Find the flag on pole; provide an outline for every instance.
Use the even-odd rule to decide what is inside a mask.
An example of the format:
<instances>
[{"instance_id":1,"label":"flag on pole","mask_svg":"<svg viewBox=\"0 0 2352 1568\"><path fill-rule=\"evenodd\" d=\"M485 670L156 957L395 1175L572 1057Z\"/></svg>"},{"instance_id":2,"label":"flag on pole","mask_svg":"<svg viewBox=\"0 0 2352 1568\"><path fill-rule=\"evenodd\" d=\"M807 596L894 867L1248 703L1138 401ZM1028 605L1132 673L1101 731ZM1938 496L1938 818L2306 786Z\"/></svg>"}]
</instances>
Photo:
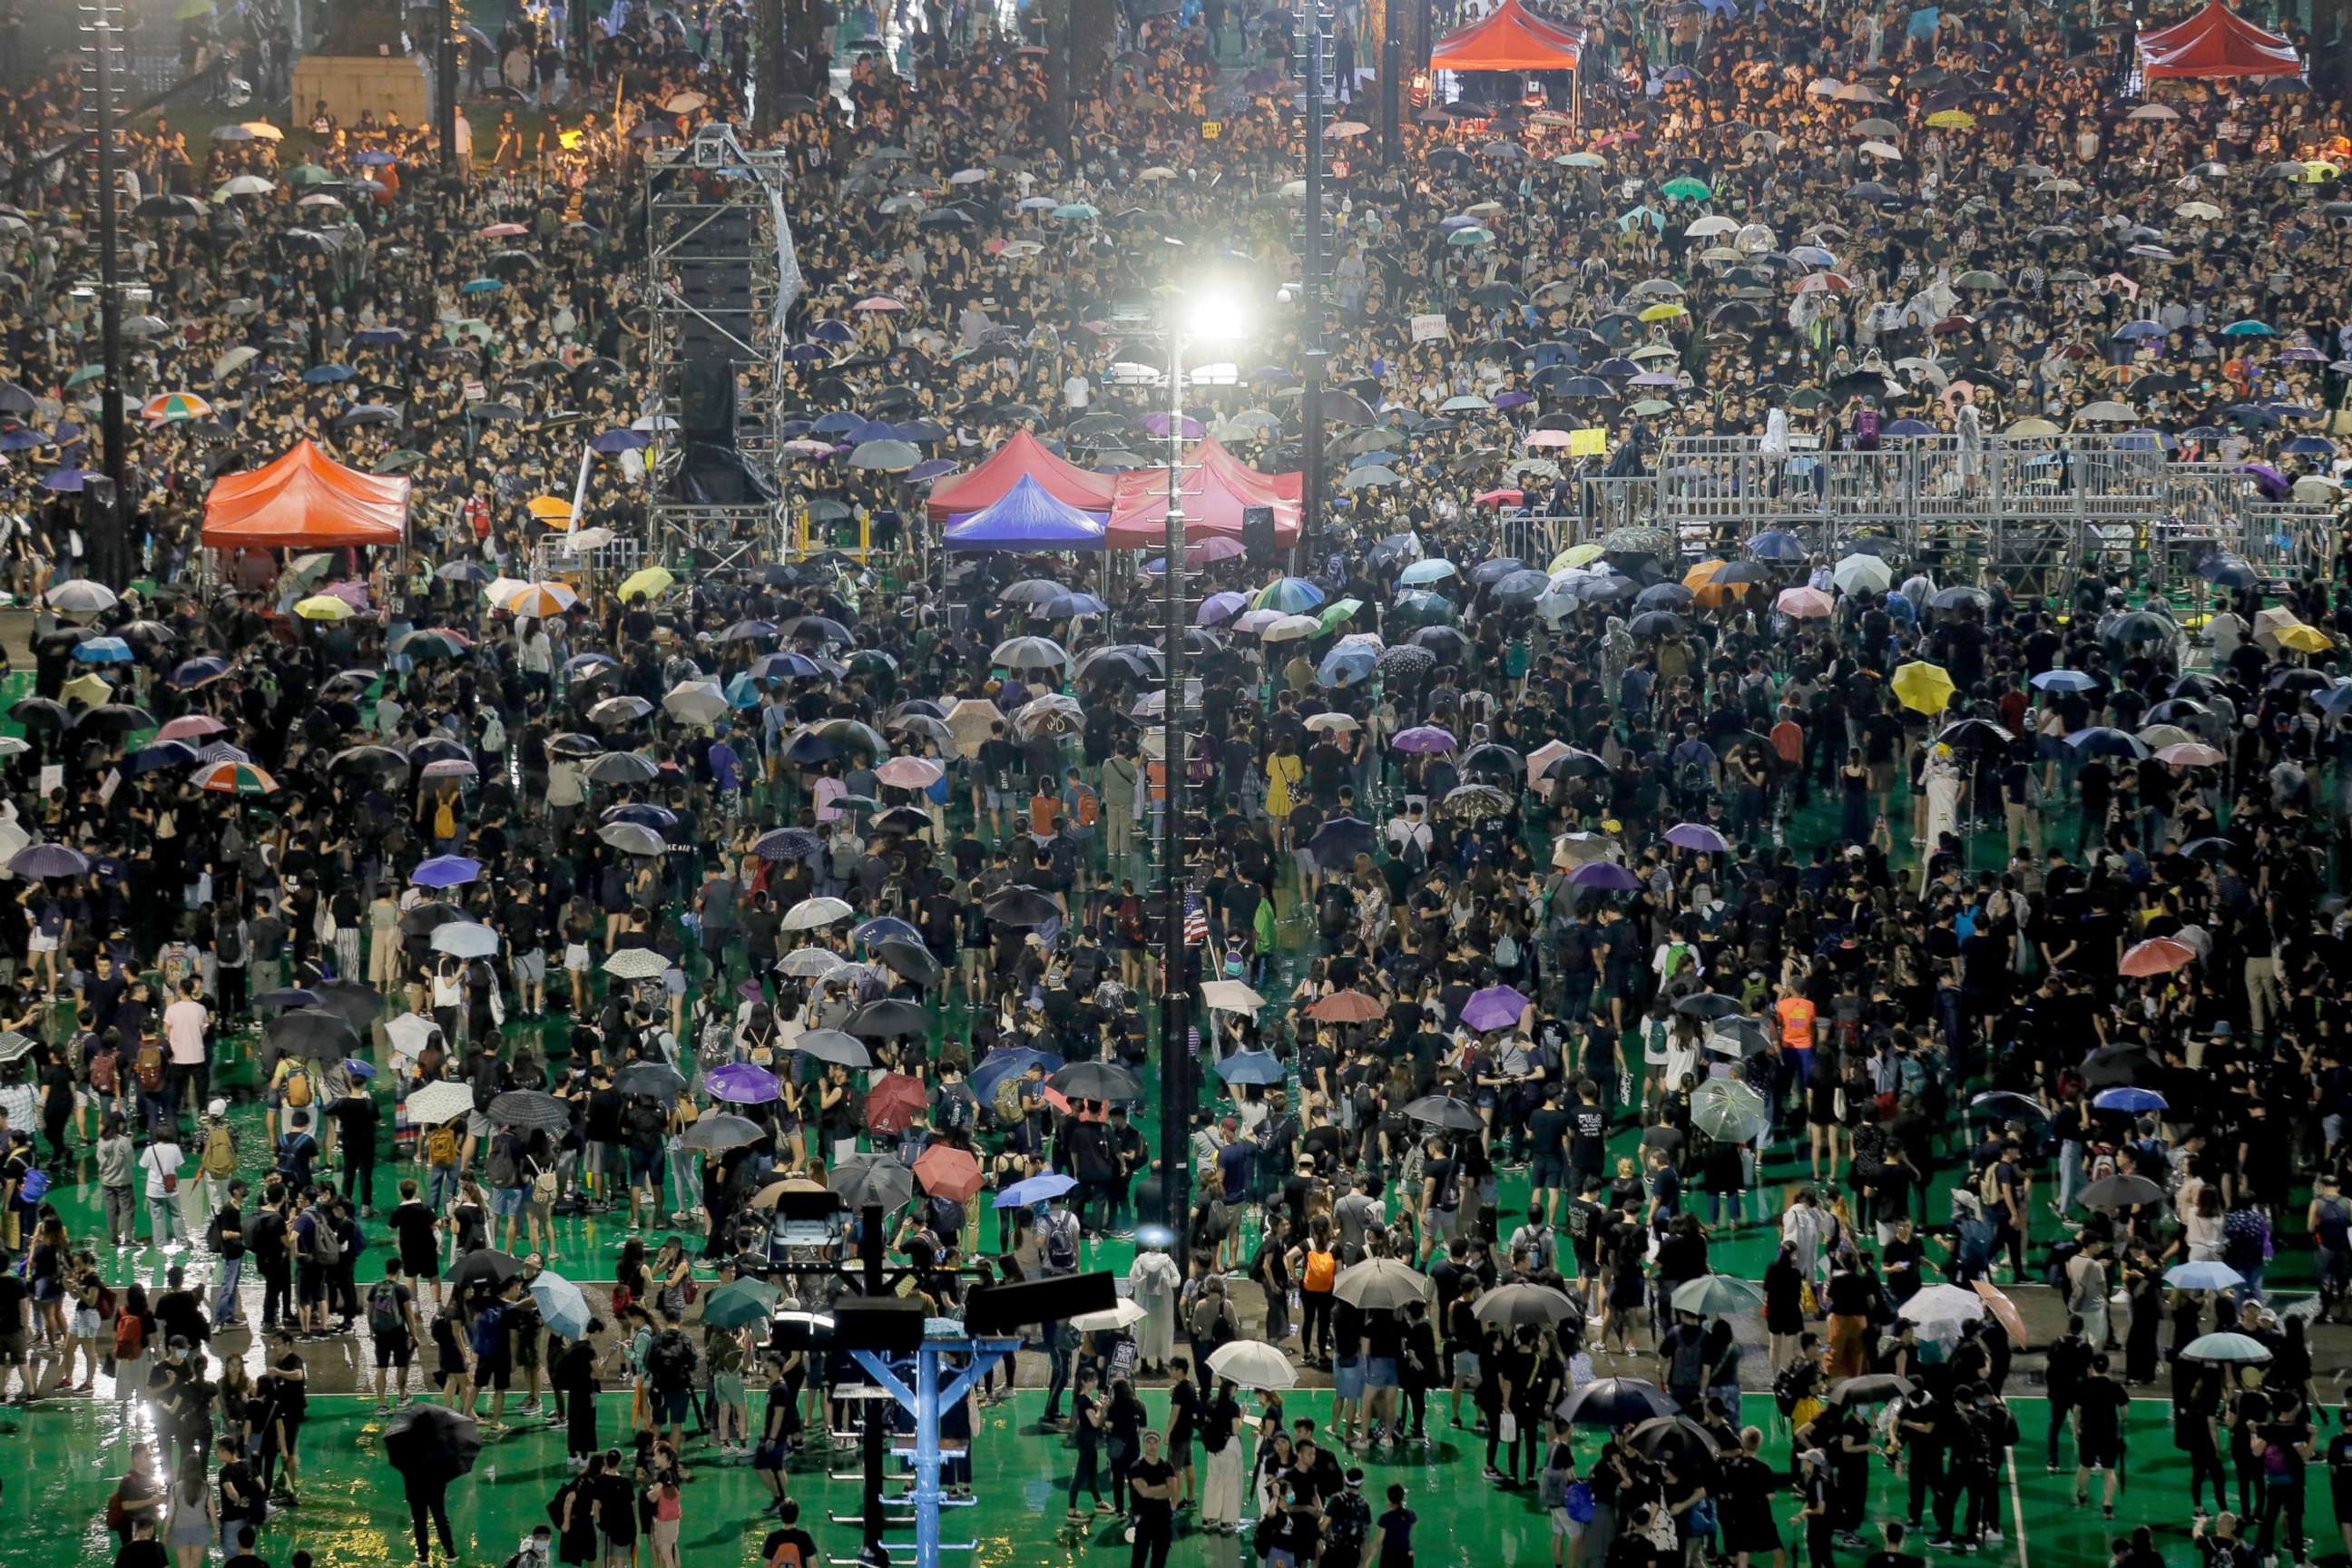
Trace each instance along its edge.
<instances>
[{"instance_id":1,"label":"flag on pole","mask_svg":"<svg viewBox=\"0 0 2352 1568\"><path fill-rule=\"evenodd\" d=\"M1185 896L1183 928L1183 941L1187 946L1202 946L1206 943L1209 934L1209 924L1202 900L1199 893L1188 891Z\"/></svg>"}]
</instances>

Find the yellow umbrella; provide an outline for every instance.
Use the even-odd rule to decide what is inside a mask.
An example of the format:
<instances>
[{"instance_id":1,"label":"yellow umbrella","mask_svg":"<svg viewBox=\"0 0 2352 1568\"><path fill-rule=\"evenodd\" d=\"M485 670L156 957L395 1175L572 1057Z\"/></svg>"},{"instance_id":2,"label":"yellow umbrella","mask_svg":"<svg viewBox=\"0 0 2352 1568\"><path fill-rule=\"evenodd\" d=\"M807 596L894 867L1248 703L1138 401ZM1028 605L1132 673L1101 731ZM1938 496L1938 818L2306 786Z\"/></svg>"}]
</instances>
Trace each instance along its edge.
<instances>
[{"instance_id":1,"label":"yellow umbrella","mask_svg":"<svg viewBox=\"0 0 2352 1568\"><path fill-rule=\"evenodd\" d=\"M1688 571L1683 580L1683 586L1695 590L1709 585L1728 563L1721 559L1712 559L1699 562Z\"/></svg>"},{"instance_id":2,"label":"yellow umbrella","mask_svg":"<svg viewBox=\"0 0 2352 1568\"><path fill-rule=\"evenodd\" d=\"M2305 160L2303 175L2299 177L2305 183L2316 183L2338 177L2342 172L2337 165L2325 160Z\"/></svg>"},{"instance_id":3,"label":"yellow umbrella","mask_svg":"<svg viewBox=\"0 0 2352 1568\"><path fill-rule=\"evenodd\" d=\"M1947 109L1928 115L1927 122L1929 126L1939 129L1973 130L1978 122L1974 116L1967 111L1956 109Z\"/></svg>"},{"instance_id":4,"label":"yellow umbrella","mask_svg":"<svg viewBox=\"0 0 2352 1568\"><path fill-rule=\"evenodd\" d=\"M115 695L114 690L107 682L94 674L85 674L65 683L60 691L61 698L69 701L78 700L87 707L97 707L111 701Z\"/></svg>"},{"instance_id":5,"label":"yellow umbrella","mask_svg":"<svg viewBox=\"0 0 2352 1568\"><path fill-rule=\"evenodd\" d=\"M656 566L644 568L629 576L619 585L618 594L624 603L636 596L656 597L675 585L676 579L666 568Z\"/></svg>"},{"instance_id":6,"label":"yellow umbrella","mask_svg":"<svg viewBox=\"0 0 2352 1568\"><path fill-rule=\"evenodd\" d=\"M526 504L526 510L535 518L548 521L569 521L572 517L572 508L569 502L554 495L542 495L530 499Z\"/></svg>"},{"instance_id":7,"label":"yellow umbrella","mask_svg":"<svg viewBox=\"0 0 2352 1568\"><path fill-rule=\"evenodd\" d=\"M355 612L353 606L344 600L332 595L319 595L300 600L293 606L294 614L303 619L322 622L336 622L350 618Z\"/></svg>"},{"instance_id":8,"label":"yellow umbrella","mask_svg":"<svg viewBox=\"0 0 2352 1568\"><path fill-rule=\"evenodd\" d=\"M1639 312L1639 320L1645 322L1653 322L1685 317L1689 313L1686 307L1677 302L1665 301L1648 306Z\"/></svg>"},{"instance_id":9,"label":"yellow umbrella","mask_svg":"<svg viewBox=\"0 0 2352 1568\"><path fill-rule=\"evenodd\" d=\"M2298 623L2281 627L2276 634L2276 640L2284 647L2299 652L2313 654L2326 651L2334 646L2331 638L2320 629L2306 624Z\"/></svg>"},{"instance_id":10,"label":"yellow umbrella","mask_svg":"<svg viewBox=\"0 0 2352 1568\"><path fill-rule=\"evenodd\" d=\"M569 587L560 583L532 583L505 599L501 607L518 617L526 616L543 618L561 615L577 604L577 595Z\"/></svg>"},{"instance_id":11,"label":"yellow umbrella","mask_svg":"<svg viewBox=\"0 0 2352 1568\"><path fill-rule=\"evenodd\" d=\"M1947 707L1957 688L1946 670L1933 664L1915 661L1899 667L1893 677L1892 689L1898 700L1913 710L1930 715L1940 714Z\"/></svg>"},{"instance_id":12,"label":"yellow umbrella","mask_svg":"<svg viewBox=\"0 0 2352 1568\"><path fill-rule=\"evenodd\" d=\"M1606 552L1599 543L1590 542L1571 546L1559 553L1546 570L1552 574L1582 567L1601 558Z\"/></svg>"}]
</instances>

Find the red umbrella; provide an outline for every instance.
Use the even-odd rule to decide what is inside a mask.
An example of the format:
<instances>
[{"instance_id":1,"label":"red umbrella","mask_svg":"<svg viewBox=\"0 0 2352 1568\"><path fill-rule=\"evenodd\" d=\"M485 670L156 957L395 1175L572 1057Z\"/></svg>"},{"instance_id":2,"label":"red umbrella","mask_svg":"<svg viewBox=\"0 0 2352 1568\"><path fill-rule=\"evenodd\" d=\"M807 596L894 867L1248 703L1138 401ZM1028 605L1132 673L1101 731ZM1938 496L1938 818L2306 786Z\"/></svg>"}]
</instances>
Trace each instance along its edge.
<instances>
[{"instance_id":1,"label":"red umbrella","mask_svg":"<svg viewBox=\"0 0 2352 1568\"><path fill-rule=\"evenodd\" d=\"M2118 964L2119 973L2126 976L2142 977L2171 973L2194 961L2198 955L2195 950L2184 943L2167 938L2154 938L2136 944L2124 954Z\"/></svg>"},{"instance_id":2,"label":"red umbrella","mask_svg":"<svg viewBox=\"0 0 2352 1568\"><path fill-rule=\"evenodd\" d=\"M883 1078L869 1093L866 1103L866 1118L867 1128L875 1132L894 1135L904 1131L915 1118L928 1110L928 1093L921 1081L908 1075L893 1073Z\"/></svg>"},{"instance_id":3,"label":"red umbrella","mask_svg":"<svg viewBox=\"0 0 2352 1568\"><path fill-rule=\"evenodd\" d=\"M1345 990L1321 999L1308 1007L1307 1015L1320 1022L1345 1024L1363 1023L1383 1016L1386 1010L1376 999L1359 991Z\"/></svg>"},{"instance_id":4,"label":"red umbrella","mask_svg":"<svg viewBox=\"0 0 2352 1568\"><path fill-rule=\"evenodd\" d=\"M2021 1349L2027 1345L2027 1336L2021 1314L2013 1301L2001 1291L1984 1280L1977 1280L1972 1283L1976 1293L1984 1300L1988 1311L2003 1328L2015 1346Z\"/></svg>"},{"instance_id":5,"label":"red umbrella","mask_svg":"<svg viewBox=\"0 0 2352 1568\"><path fill-rule=\"evenodd\" d=\"M933 1144L917 1160L913 1172L927 1193L956 1202L965 1202L977 1194L985 1183L977 1157L967 1152L944 1144Z\"/></svg>"},{"instance_id":6,"label":"red umbrella","mask_svg":"<svg viewBox=\"0 0 2352 1568\"><path fill-rule=\"evenodd\" d=\"M1518 489L1497 489L1479 494L1474 499L1477 504L1494 506L1524 504L1525 493Z\"/></svg>"}]
</instances>

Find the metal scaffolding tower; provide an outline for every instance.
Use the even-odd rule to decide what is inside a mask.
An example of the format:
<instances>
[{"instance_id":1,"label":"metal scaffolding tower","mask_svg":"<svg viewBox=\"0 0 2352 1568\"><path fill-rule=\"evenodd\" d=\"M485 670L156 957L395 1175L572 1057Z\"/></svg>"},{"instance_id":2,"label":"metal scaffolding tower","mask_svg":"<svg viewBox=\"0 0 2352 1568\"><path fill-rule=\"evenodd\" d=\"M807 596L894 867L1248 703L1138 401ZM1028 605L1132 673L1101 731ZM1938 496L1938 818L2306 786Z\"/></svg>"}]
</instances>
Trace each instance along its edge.
<instances>
[{"instance_id":1,"label":"metal scaffolding tower","mask_svg":"<svg viewBox=\"0 0 2352 1568\"><path fill-rule=\"evenodd\" d=\"M777 479L777 390L789 343L785 317L803 289L784 202L791 177L786 153L745 149L730 125L713 122L682 145L648 153L644 179L647 242L648 357L657 400L657 443L650 451L649 543L657 553L682 545L724 558L749 546L778 551L784 539L781 486Z\"/></svg>"},{"instance_id":2,"label":"metal scaffolding tower","mask_svg":"<svg viewBox=\"0 0 2352 1568\"><path fill-rule=\"evenodd\" d=\"M1303 507L1293 569L1303 567L1311 557L1314 538L1325 524L1327 481L1321 398L1328 358L1323 339L1323 320L1331 273L1333 237L1323 195L1329 168L1326 130L1339 104L1332 75L1332 13L1317 0L1303 0L1293 32L1298 148L1304 187L1295 246L1301 268L1295 289L1302 358Z\"/></svg>"},{"instance_id":3,"label":"metal scaffolding tower","mask_svg":"<svg viewBox=\"0 0 2352 1568\"><path fill-rule=\"evenodd\" d=\"M76 297L95 299L100 310L100 425L103 483L85 482L83 520L92 575L119 588L135 575L124 521L135 500L130 485L124 401L122 351L123 305L131 289L121 275L120 210L124 196L121 132L126 82L123 11L114 0L98 0L80 8L83 128L91 150L90 188L99 242L100 278L75 287ZM150 294L141 287L136 295L143 306Z\"/></svg>"}]
</instances>

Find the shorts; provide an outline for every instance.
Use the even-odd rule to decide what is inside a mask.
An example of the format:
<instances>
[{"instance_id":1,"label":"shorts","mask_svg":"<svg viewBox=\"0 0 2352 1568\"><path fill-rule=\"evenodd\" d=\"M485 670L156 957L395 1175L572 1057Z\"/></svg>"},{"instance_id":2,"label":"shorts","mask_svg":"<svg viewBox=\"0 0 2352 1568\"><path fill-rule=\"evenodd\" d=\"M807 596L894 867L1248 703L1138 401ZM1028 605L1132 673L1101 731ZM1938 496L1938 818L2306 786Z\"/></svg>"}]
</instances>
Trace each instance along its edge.
<instances>
[{"instance_id":1,"label":"shorts","mask_svg":"<svg viewBox=\"0 0 2352 1568\"><path fill-rule=\"evenodd\" d=\"M1558 1189L1564 1185L1565 1168L1560 1163L1554 1161L1538 1161L1530 1164L1530 1185L1535 1190Z\"/></svg>"},{"instance_id":2,"label":"shorts","mask_svg":"<svg viewBox=\"0 0 2352 1568\"><path fill-rule=\"evenodd\" d=\"M2078 1463L2081 1468L2090 1470L2116 1470L2120 1468L2121 1451L2119 1444L2097 1444L2078 1447Z\"/></svg>"},{"instance_id":3,"label":"shorts","mask_svg":"<svg viewBox=\"0 0 2352 1568\"><path fill-rule=\"evenodd\" d=\"M10 1332L0 1332L0 1365L25 1365L27 1360L28 1334L25 1330Z\"/></svg>"},{"instance_id":4,"label":"shorts","mask_svg":"<svg viewBox=\"0 0 2352 1568\"><path fill-rule=\"evenodd\" d=\"M1580 1539L1585 1528L1584 1522L1574 1520L1564 1506L1551 1509L1549 1514L1551 1531L1554 1537L1570 1541Z\"/></svg>"},{"instance_id":5,"label":"shorts","mask_svg":"<svg viewBox=\"0 0 2352 1568\"><path fill-rule=\"evenodd\" d=\"M70 1329L71 1338L89 1340L100 1338L103 1321L95 1309L79 1308L72 1315Z\"/></svg>"},{"instance_id":6,"label":"shorts","mask_svg":"<svg viewBox=\"0 0 2352 1568\"><path fill-rule=\"evenodd\" d=\"M492 1213L495 1217L520 1217L529 1189L521 1186L494 1188L492 1194Z\"/></svg>"},{"instance_id":7,"label":"shorts","mask_svg":"<svg viewBox=\"0 0 2352 1568\"><path fill-rule=\"evenodd\" d=\"M684 996L686 986L686 976L683 969L674 966L665 971L660 982L665 994L672 998Z\"/></svg>"},{"instance_id":8,"label":"shorts","mask_svg":"<svg viewBox=\"0 0 2352 1568\"><path fill-rule=\"evenodd\" d=\"M677 1426L683 1422L692 1405L691 1389L686 1386L673 1389L652 1391L648 1399L654 1425Z\"/></svg>"},{"instance_id":9,"label":"shorts","mask_svg":"<svg viewBox=\"0 0 2352 1568\"><path fill-rule=\"evenodd\" d=\"M1382 1357L1370 1357L1365 1363L1365 1386L1373 1390L1395 1388L1401 1385L1399 1363L1395 1358Z\"/></svg>"},{"instance_id":10,"label":"shorts","mask_svg":"<svg viewBox=\"0 0 2352 1568\"><path fill-rule=\"evenodd\" d=\"M725 1371L712 1373L711 1383L713 1397L720 1406L733 1408L743 1408L746 1404L746 1391L742 1376L740 1373Z\"/></svg>"},{"instance_id":11,"label":"shorts","mask_svg":"<svg viewBox=\"0 0 2352 1568\"><path fill-rule=\"evenodd\" d=\"M374 1363L379 1370L395 1366L404 1371L410 1367L414 1359L415 1344L412 1337L404 1330L374 1335Z\"/></svg>"},{"instance_id":12,"label":"shorts","mask_svg":"<svg viewBox=\"0 0 2352 1568\"><path fill-rule=\"evenodd\" d=\"M1366 1375L1363 1361L1359 1358L1352 1361L1335 1361L1332 1368L1335 1398L1347 1400L1361 1400L1366 1385Z\"/></svg>"},{"instance_id":13,"label":"shorts","mask_svg":"<svg viewBox=\"0 0 2352 1568\"><path fill-rule=\"evenodd\" d=\"M656 1183L662 1162L662 1152L658 1150L647 1151L630 1148L628 1161L632 1184L651 1185Z\"/></svg>"},{"instance_id":14,"label":"shorts","mask_svg":"<svg viewBox=\"0 0 2352 1568\"><path fill-rule=\"evenodd\" d=\"M28 952L32 953L53 953L58 951L59 939L58 935L36 931L28 936Z\"/></svg>"},{"instance_id":15,"label":"shorts","mask_svg":"<svg viewBox=\"0 0 2352 1568\"><path fill-rule=\"evenodd\" d=\"M514 973L519 980L536 984L544 982L547 971L546 956L543 951L536 949L529 952L516 955L513 961Z\"/></svg>"},{"instance_id":16,"label":"shorts","mask_svg":"<svg viewBox=\"0 0 2352 1568\"><path fill-rule=\"evenodd\" d=\"M1454 1352L1452 1359L1453 1377L1458 1381L1474 1384L1481 1378L1481 1364L1479 1353L1474 1351L1461 1350Z\"/></svg>"},{"instance_id":17,"label":"shorts","mask_svg":"<svg viewBox=\"0 0 2352 1568\"><path fill-rule=\"evenodd\" d=\"M1458 1219L1458 1210L1452 1208L1432 1208L1424 1212L1423 1218L1433 1235L1442 1237L1451 1237L1454 1233Z\"/></svg>"},{"instance_id":18,"label":"shorts","mask_svg":"<svg viewBox=\"0 0 2352 1568\"><path fill-rule=\"evenodd\" d=\"M569 943L564 950L564 968L576 973L587 973L591 968L589 949L584 943Z\"/></svg>"},{"instance_id":19,"label":"shorts","mask_svg":"<svg viewBox=\"0 0 2352 1568\"><path fill-rule=\"evenodd\" d=\"M325 1300L326 1271L319 1265L306 1261L299 1264L297 1270L297 1300L304 1306L319 1304Z\"/></svg>"},{"instance_id":20,"label":"shorts","mask_svg":"<svg viewBox=\"0 0 2352 1568\"><path fill-rule=\"evenodd\" d=\"M495 1391L506 1391L511 1387L512 1366L509 1361L502 1359L493 1363L485 1362L477 1363L474 1380L476 1388Z\"/></svg>"},{"instance_id":21,"label":"shorts","mask_svg":"<svg viewBox=\"0 0 2352 1568\"><path fill-rule=\"evenodd\" d=\"M474 1110L467 1113L466 1136L479 1141L488 1140L494 1136L494 1128L489 1117L485 1111Z\"/></svg>"},{"instance_id":22,"label":"shorts","mask_svg":"<svg viewBox=\"0 0 2352 1568\"><path fill-rule=\"evenodd\" d=\"M984 787L982 793L986 809L992 812L1000 812L1009 807L1013 803L1010 792L992 787Z\"/></svg>"},{"instance_id":23,"label":"shorts","mask_svg":"<svg viewBox=\"0 0 2352 1568\"><path fill-rule=\"evenodd\" d=\"M789 1462L785 1449L782 1444L762 1444L754 1450L751 1466L756 1469L775 1472L782 1471Z\"/></svg>"}]
</instances>

